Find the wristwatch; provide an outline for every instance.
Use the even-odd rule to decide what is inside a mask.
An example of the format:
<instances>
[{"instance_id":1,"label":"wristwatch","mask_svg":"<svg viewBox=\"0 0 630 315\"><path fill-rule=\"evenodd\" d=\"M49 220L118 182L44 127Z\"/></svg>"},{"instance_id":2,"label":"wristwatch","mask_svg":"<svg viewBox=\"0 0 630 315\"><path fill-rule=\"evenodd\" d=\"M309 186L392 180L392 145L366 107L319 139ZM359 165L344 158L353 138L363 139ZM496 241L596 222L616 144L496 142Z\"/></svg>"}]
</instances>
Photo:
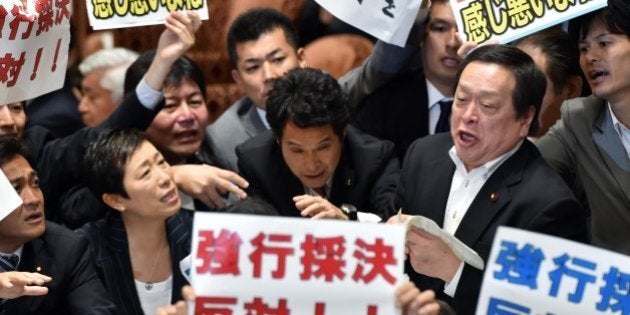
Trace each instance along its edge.
<instances>
[{"instance_id":1,"label":"wristwatch","mask_svg":"<svg viewBox=\"0 0 630 315\"><path fill-rule=\"evenodd\" d=\"M343 203L340 208L349 219L350 220L356 221L357 219L357 209L354 205Z\"/></svg>"}]
</instances>

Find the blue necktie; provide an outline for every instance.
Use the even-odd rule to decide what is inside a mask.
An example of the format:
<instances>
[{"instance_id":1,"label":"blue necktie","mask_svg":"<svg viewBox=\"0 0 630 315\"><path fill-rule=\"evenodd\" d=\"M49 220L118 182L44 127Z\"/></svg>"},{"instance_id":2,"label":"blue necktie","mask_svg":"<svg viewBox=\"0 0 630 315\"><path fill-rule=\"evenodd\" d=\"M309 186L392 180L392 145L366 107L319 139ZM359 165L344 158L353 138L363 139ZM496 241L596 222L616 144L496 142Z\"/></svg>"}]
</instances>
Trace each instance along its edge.
<instances>
[{"instance_id":1,"label":"blue necktie","mask_svg":"<svg viewBox=\"0 0 630 315\"><path fill-rule=\"evenodd\" d=\"M450 131L450 119L451 109L453 101L444 99L438 102L441 110L440 115L438 121L436 125L435 133L446 132Z\"/></svg>"},{"instance_id":2,"label":"blue necktie","mask_svg":"<svg viewBox=\"0 0 630 315\"><path fill-rule=\"evenodd\" d=\"M19 260L19 256L15 254L0 254L0 272L12 271L16 271L17 267Z\"/></svg>"},{"instance_id":3,"label":"blue necktie","mask_svg":"<svg viewBox=\"0 0 630 315\"><path fill-rule=\"evenodd\" d=\"M15 271L19 262L19 256L15 254L0 254L0 272L4 272ZM4 315L6 312L5 305L4 305L6 301L5 299L0 299L0 315Z\"/></svg>"}]
</instances>

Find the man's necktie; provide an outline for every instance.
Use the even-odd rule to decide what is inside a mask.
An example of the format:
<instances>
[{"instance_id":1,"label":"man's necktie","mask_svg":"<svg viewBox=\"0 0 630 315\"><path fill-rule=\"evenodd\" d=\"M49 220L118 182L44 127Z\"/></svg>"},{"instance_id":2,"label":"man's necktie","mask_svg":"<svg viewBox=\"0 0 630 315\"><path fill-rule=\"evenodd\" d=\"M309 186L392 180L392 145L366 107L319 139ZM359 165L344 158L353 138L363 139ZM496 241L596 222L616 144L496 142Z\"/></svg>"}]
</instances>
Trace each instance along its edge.
<instances>
[{"instance_id":1,"label":"man's necktie","mask_svg":"<svg viewBox=\"0 0 630 315\"><path fill-rule=\"evenodd\" d=\"M15 254L0 254L0 272L12 271L16 271L17 267L19 260L19 256Z\"/></svg>"},{"instance_id":2,"label":"man's necktie","mask_svg":"<svg viewBox=\"0 0 630 315\"><path fill-rule=\"evenodd\" d=\"M19 256L15 254L0 254L0 272L4 272L15 271L19 262ZM8 301L4 299L0 299L0 315L6 315L6 307L5 302Z\"/></svg>"},{"instance_id":3,"label":"man's necktie","mask_svg":"<svg viewBox=\"0 0 630 315\"><path fill-rule=\"evenodd\" d=\"M451 108L453 101L445 99L438 102L441 110L439 118L436 126L435 133L446 132L450 131L450 120Z\"/></svg>"}]
</instances>

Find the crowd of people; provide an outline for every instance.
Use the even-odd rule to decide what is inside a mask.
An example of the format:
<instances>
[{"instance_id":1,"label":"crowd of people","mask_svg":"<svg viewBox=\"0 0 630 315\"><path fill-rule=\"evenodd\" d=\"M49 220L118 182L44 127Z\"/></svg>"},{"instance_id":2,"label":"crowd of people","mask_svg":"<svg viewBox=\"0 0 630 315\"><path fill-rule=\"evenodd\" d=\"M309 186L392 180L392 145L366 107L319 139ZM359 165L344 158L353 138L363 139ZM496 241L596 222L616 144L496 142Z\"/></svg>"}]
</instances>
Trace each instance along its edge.
<instances>
[{"instance_id":1,"label":"crowd of people","mask_svg":"<svg viewBox=\"0 0 630 315\"><path fill-rule=\"evenodd\" d=\"M234 19L226 39L234 80L245 93L215 121L209 124L205 78L197 63L184 55L194 45L201 22L195 12L171 12L155 49L139 54L118 47L97 51L78 65L83 77L75 105L84 124L47 122L38 114L36 123L30 122L29 106L69 106L61 95L0 105L0 168L24 202L0 222L0 314L187 314L187 301L194 300L194 290L180 270L180 261L190 254L195 210L232 213L399 224L413 214L427 216L487 260L498 226L507 226L552 235L630 255L630 158L630 4L622 0L609 0L609 6L572 20L578 33L573 35L558 25L506 45L461 43L449 0L435 0L421 3L426 16L402 48L378 40L366 61L337 80L327 73L307 66L299 35L291 20L275 9L255 8ZM413 227L405 236L406 272L411 280L396 289L396 304L406 314L473 314L476 307L484 271L468 266L441 240Z\"/></svg>"}]
</instances>

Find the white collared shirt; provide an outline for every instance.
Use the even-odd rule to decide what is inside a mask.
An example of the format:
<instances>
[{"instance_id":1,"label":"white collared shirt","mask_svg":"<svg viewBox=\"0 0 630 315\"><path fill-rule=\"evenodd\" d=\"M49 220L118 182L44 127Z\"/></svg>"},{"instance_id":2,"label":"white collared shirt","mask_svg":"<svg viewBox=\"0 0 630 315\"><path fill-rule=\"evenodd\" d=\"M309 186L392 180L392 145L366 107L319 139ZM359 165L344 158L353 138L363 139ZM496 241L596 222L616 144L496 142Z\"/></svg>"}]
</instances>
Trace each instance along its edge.
<instances>
[{"instance_id":1,"label":"white collared shirt","mask_svg":"<svg viewBox=\"0 0 630 315\"><path fill-rule=\"evenodd\" d=\"M270 129L270 126L266 118L266 110L258 107L256 105L256 110L263 124L267 130Z\"/></svg>"},{"instance_id":2,"label":"white collared shirt","mask_svg":"<svg viewBox=\"0 0 630 315\"><path fill-rule=\"evenodd\" d=\"M610 113L612 118L613 126L619 137L625 149L628 158L630 158L630 129L619 121L612 110L610 103L608 101L608 109Z\"/></svg>"},{"instance_id":3,"label":"white collared shirt","mask_svg":"<svg viewBox=\"0 0 630 315\"><path fill-rule=\"evenodd\" d=\"M441 108L438 103L443 100L452 100L452 98L445 96L426 78L427 94L428 100L427 104L429 112L429 134L435 134L435 130L441 113Z\"/></svg>"},{"instance_id":4,"label":"white collared shirt","mask_svg":"<svg viewBox=\"0 0 630 315\"><path fill-rule=\"evenodd\" d=\"M483 186L492 174L510 157L519 149L523 142L521 140L513 149L475 169L468 171L456 152L455 145L449 151L449 155L456 167L452 180L444 216L443 229L449 233L454 235L463 217ZM444 292L448 295L454 297L464 265L463 261L451 282L445 284Z\"/></svg>"}]
</instances>

